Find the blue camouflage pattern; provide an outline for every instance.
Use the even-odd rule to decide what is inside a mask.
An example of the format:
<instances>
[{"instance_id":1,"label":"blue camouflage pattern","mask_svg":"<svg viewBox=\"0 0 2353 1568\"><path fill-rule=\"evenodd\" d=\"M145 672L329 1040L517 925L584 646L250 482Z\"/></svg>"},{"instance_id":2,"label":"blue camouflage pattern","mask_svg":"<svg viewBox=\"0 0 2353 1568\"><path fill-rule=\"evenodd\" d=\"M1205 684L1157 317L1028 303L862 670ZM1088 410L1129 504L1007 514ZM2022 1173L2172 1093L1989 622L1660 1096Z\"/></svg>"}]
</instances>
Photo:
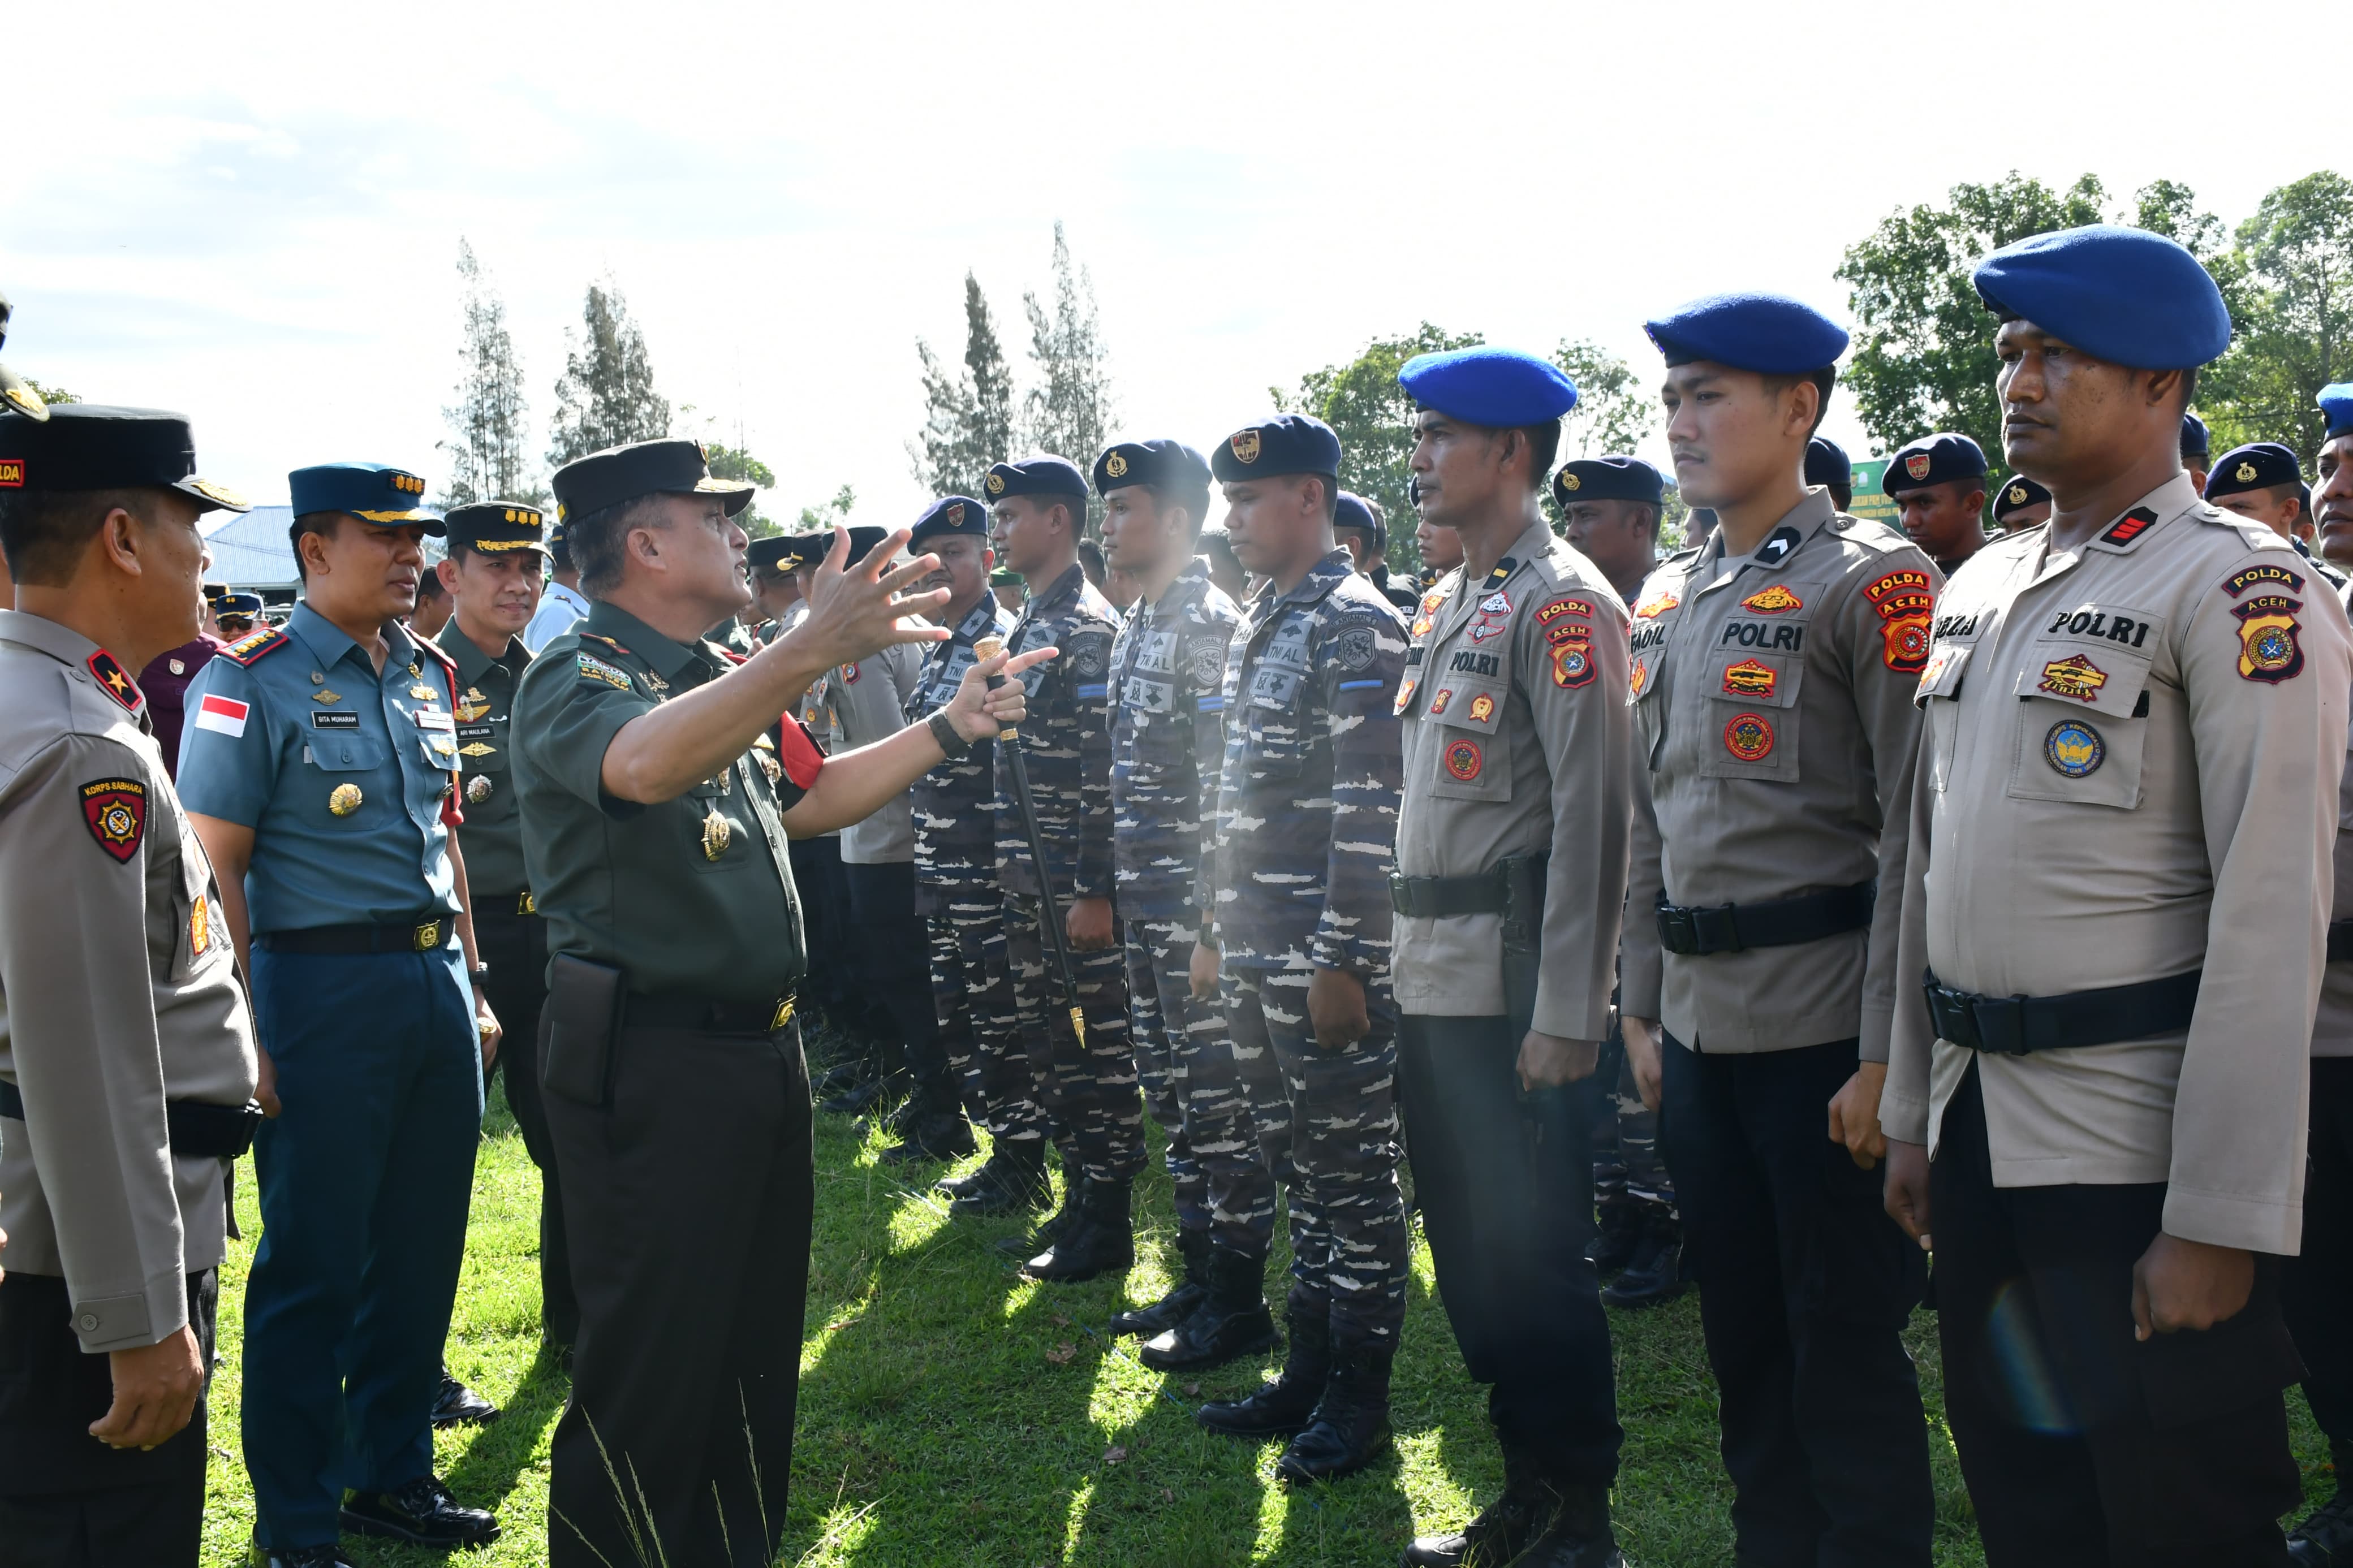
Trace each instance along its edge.
<instances>
[{"instance_id":1,"label":"blue camouflage pattern","mask_svg":"<svg viewBox=\"0 0 2353 1568\"><path fill-rule=\"evenodd\" d=\"M1109 898L1113 893L1108 672L1119 614L1074 563L1044 591L1033 595L1008 641L1014 656L1053 646L1059 656L1024 672L1028 714L1017 731L1040 830L1050 863L1046 868L1058 899ZM996 758L997 857L1000 885L1008 894L1038 895L1037 871L1014 795L1011 771L1000 742Z\"/></svg>"},{"instance_id":2,"label":"blue camouflage pattern","mask_svg":"<svg viewBox=\"0 0 2353 1568\"><path fill-rule=\"evenodd\" d=\"M1138 602L1120 626L1113 646L1111 738L1114 871L1119 908L1125 919L1201 921L1198 872L1214 842L1214 818L1202 809L1204 779L1214 783L1222 763L1225 669L1230 640L1242 617L1238 605L1208 579L1206 562L1196 557L1155 603Z\"/></svg>"}]
</instances>

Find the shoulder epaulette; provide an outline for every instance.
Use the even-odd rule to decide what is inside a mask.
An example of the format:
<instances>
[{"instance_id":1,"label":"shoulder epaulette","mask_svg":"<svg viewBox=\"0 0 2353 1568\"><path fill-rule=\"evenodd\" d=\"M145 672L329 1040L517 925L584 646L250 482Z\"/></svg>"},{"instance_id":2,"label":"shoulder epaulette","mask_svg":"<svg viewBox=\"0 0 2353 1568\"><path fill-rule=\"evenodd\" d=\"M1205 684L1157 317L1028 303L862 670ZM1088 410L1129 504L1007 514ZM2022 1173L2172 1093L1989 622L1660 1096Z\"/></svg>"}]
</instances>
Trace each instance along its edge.
<instances>
[{"instance_id":1,"label":"shoulder epaulette","mask_svg":"<svg viewBox=\"0 0 2353 1568\"><path fill-rule=\"evenodd\" d=\"M454 676L458 669L454 658L431 639L415 638L415 645Z\"/></svg>"},{"instance_id":2,"label":"shoulder epaulette","mask_svg":"<svg viewBox=\"0 0 2353 1568\"><path fill-rule=\"evenodd\" d=\"M627 656L630 655L630 650L611 637L579 630L575 635L583 641L595 641L611 648L617 654Z\"/></svg>"},{"instance_id":3,"label":"shoulder epaulette","mask_svg":"<svg viewBox=\"0 0 2353 1568\"><path fill-rule=\"evenodd\" d=\"M241 666L249 667L267 655L289 644L291 640L282 629L273 627L256 631L228 645L219 655Z\"/></svg>"},{"instance_id":4,"label":"shoulder epaulette","mask_svg":"<svg viewBox=\"0 0 2353 1568\"><path fill-rule=\"evenodd\" d=\"M1878 521L1841 512L1833 518L1831 527L1842 537L1873 551L1883 553L1911 543L1909 537Z\"/></svg>"}]
</instances>

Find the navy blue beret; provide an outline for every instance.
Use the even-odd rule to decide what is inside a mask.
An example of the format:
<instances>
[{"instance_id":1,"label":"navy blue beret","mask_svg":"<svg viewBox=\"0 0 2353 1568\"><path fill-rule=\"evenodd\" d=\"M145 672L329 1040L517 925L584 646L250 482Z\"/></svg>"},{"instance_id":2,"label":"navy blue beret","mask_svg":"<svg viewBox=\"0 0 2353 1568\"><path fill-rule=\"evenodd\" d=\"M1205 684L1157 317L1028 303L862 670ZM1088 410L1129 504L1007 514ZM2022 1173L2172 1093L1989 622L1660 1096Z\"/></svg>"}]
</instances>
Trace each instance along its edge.
<instances>
[{"instance_id":1,"label":"navy blue beret","mask_svg":"<svg viewBox=\"0 0 2353 1568\"><path fill-rule=\"evenodd\" d=\"M2099 359L2150 371L2196 367L2218 358L2231 343L2231 320L2216 283L2190 252L2173 240L2148 231L2122 226L2094 225L2034 236L1999 249L1978 265L1972 278L1981 300L1999 313L2021 319Z\"/></svg>"},{"instance_id":2,"label":"navy blue beret","mask_svg":"<svg viewBox=\"0 0 2353 1568\"><path fill-rule=\"evenodd\" d=\"M793 536L772 536L752 540L747 546L746 556L747 565L754 572L773 574L789 571L793 563L790 559L797 542Z\"/></svg>"},{"instance_id":3,"label":"navy blue beret","mask_svg":"<svg viewBox=\"0 0 2353 1568\"><path fill-rule=\"evenodd\" d=\"M1656 468L1641 459L1628 456L1608 456L1597 458L1573 460L1563 465L1554 477L1551 489L1556 504L1564 512L1576 500L1619 500L1657 505L1663 503L1664 479Z\"/></svg>"},{"instance_id":4,"label":"navy blue beret","mask_svg":"<svg viewBox=\"0 0 2353 1568\"><path fill-rule=\"evenodd\" d=\"M2052 500L2051 492L2038 482L2022 475L2014 475L2002 485L1994 500L1992 513L1997 521L2038 504L2049 502Z\"/></svg>"},{"instance_id":5,"label":"navy blue beret","mask_svg":"<svg viewBox=\"0 0 2353 1568\"><path fill-rule=\"evenodd\" d=\"M2291 449L2278 443L2262 442L2241 446L2223 455L2213 466L2203 493L2210 501L2232 494L2280 485L2302 484L2297 457Z\"/></svg>"},{"instance_id":6,"label":"navy blue beret","mask_svg":"<svg viewBox=\"0 0 2353 1568\"><path fill-rule=\"evenodd\" d=\"M2182 417L2179 434L2179 455L2184 458L2194 457L2203 458L2211 454L2211 437L2207 427L2198 416L2185 412Z\"/></svg>"},{"instance_id":7,"label":"navy blue beret","mask_svg":"<svg viewBox=\"0 0 2353 1568\"><path fill-rule=\"evenodd\" d=\"M1732 368L1775 375L1799 375L1832 365L1849 346L1849 333L1816 309L1788 296L1761 292L1732 292L1702 297L1644 323L1645 331L1671 366L1705 360Z\"/></svg>"},{"instance_id":8,"label":"navy blue beret","mask_svg":"<svg viewBox=\"0 0 2353 1568\"><path fill-rule=\"evenodd\" d=\"M910 547L920 552L927 541L944 536L988 537L988 511L984 504L972 498L954 494L931 503L913 526Z\"/></svg>"},{"instance_id":9,"label":"navy blue beret","mask_svg":"<svg viewBox=\"0 0 2353 1568\"><path fill-rule=\"evenodd\" d=\"M1983 451L1972 438L1958 433L1940 433L1918 438L1899 449L1890 459L1882 481L1882 491L1891 497L1949 480L1984 478L1989 468Z\"/></svg>"},{"instance_id":10,"label":"navy blue beret","mask_svg":"<svg viewBox=\"0 0 2353 1568\"><path fill-rule=\"evenodd\" d=\"M1559 417L1576 405L1578 394L1574 382L1559 366L1534 355L1505 348L1482 345L1419 355L1409 360L1398 372L1398 381L1420 407L1480 426L1498 429L1532 426Z\"/></svg>"},{"instance_id":11,"label":"navy blue beret","mask_svg":"<svg viewBox=\"0 0 2353 1568\"><path fill-rule=\"evenodd\" d=\"M1211 482L1208 460L1188 446L1172 439L1160 438L1114 443L1099 455L1092 468L1095 492L1107 496L1111 489L1131 485L1148 485L1172 490L1181 497L1205 497Z\"/></svg>"},{"instance_id":12,"label":"navy blue beret","mask_svg":"<svg viewBox=\"0 0 2353 1568\"><path fill-rule=\"evenodd\" d=\"M1387 547L1387 532L1385 525L1374 510L1358 495L1342 489L1336 496L1334 525L1335 529L1352 528L1365 531L1371 535L1375 554L1385 554Z\"/></svg>"},{"instance_id":13,"label":"navy blue beret","mask_svg":"<svg viewBox=\"0 0 2353 1568\"><path fill-rule=\"evenodd\" d=\"M1016 460L998 463L989 468L983 485L990 504L1013 496L1085 497L1089 491L1088 480L1075 464L1052 455L1038 455Z\"/></svg>"},{"instance_id":14,"label":"navy blue beret","mask_svg":"<svg viewBox=\"0 0 2353 1568\"><path fill-rule=\"evenodd\" d=\"M1223 484L1261 478L1302 474L1324 475L1336 479L1342 456L1340 439L1328 425L1310 416L1285 414L1238 429L1215 448L1210 458L1215 478Z\"/></svg>"},{"instance_id":15,"label":"navy blue beret","mask_svg":"<svg viewBox=\"0 0 2353 1568\"><path fill-rule=\"evenodd\" d=\"M2353 383L2337 383L2323 387L2318 394L2316 400L2325 416L2327 423L2327 438L2331 440L2353 431Z\"/></svg>"},{"instance_id":16,"label":"navy blue beret","mask_svg":"<svg viewBox=\"0 0 2353 1568\"><path fill-rule=\"evenodd\" d=\"M1809 440L1802 479L1808 486L1820 485L1851 487L1852 472L1851 458L1841 447L1825 437L1817 436Z\"/></svg>"},{"instance_id":17,"label":"navy blue beret","mask_svg":"<svg viewBox=\"0 0 2353 1568\"><path fill-rule=\"evenodd\" d=\"M426 535L443 536L447 529L438 514L422 507L425 480L409 471L380 464L338 463L313 466L295 470L289 475L293 514L298 518L317 512L347 512L380 527L420 523Z\"/></svg>"}]
</instances>

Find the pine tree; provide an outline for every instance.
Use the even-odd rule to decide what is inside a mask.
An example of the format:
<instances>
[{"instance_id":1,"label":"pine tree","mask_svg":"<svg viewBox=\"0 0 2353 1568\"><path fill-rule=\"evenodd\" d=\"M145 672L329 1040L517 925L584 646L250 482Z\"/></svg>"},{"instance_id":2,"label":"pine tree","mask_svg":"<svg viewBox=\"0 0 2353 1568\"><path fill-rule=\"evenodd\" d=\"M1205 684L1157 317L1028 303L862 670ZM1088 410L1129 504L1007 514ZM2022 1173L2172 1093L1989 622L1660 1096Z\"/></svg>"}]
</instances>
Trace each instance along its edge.
<instances>
[{"instance_id":1,"label":"pine tree","mask_svg":"<svg viewBox=\"0 0 2353 1568\"><path fill-rule=\"evenodd\" d=\"M670 432L670 405L657 393L643 334L630 316L617 286L609 278L602 284L591 284L586 292L581 332L567 332L567 366L556 385L557 411L551 433L550 465L554 468L609 447L665 437Z\"/></svg>"},{"instance_id":2,"label":"pine tree","mask_svg":"<svg viewBox=\"0 0 2353 1568\"><path fill-rule=\"evenodd\" d=\"M1074 272L1062 225L1056 222L1053 245L1054 309L1050 318L1035 293L1024 293L1024 306L1031 331L1030 355L1039 378L1025 400L1022 435L1029 448L1061 456L1086 468L1106 443L1115 409L1107 366L1108 353L1101 337L1091 277L1083 268ZM1091 514L1099 517L1099 503L1091 503Z\"/></svg>"},{"instance_id":3,"label":"pine tree","mask_svg":"<svg viewBox=\"0 0 2353 1568\"><path fill-rule=\"evenodd\" d=\"M1013 384L987 303L976 278L968 271L965 280L967 342L961 373L945 364L923 339L916 341L927 407L924 429L908 446L914 477L935 495L975 494L987 467L1012 455Z\"/></svg>"},{"instance_id":4,"label":"pine tree","mask_svg":"<svg viewBox=\"0 0 2353 1568\"><path fill-rule=\"evenodd\" d=\"M463 283L463 340L459 352L462 371L455 390L458 402L442 409L452 437L438 444L453 460L444 504L453 506L490 500L525 500L543 503L544 493L530 480L524 450L527 411L521 368L506 323L504 301L487 278L469 243L461 236L457 268Z\"/></svg>"}]
</instances>

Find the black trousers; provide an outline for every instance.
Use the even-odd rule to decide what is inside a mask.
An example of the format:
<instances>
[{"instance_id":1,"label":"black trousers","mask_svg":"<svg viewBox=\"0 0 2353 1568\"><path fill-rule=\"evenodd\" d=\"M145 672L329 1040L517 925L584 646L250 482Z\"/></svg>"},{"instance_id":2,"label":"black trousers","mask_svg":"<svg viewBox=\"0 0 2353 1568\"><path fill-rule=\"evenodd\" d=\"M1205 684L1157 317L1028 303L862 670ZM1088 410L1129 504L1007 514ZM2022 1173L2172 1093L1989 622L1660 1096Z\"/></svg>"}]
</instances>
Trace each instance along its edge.
<instances>
[{"instance_id":1,"label":"black trousers","mask_svg":"<svg viewBox=\"0 0 2353 1568\"><path fill-rule=\"evenodd\" d=\"M2286 1320L2306 1370L2303 1386L2316 1424L2334 1444L2353 1443L2353 1058L2318 1058L2312 1064L2309 1122L2309 1153L2301 1253L2282 1262L2281 1299Z\"/></svg>"},{"instance_id":2,"label":"black trousers","mask_svg":"<svg viewBox=\"0 0 2353 1568\"><path fill-rule=\"evenodd\" d=\"M579 1310L572 1281L559 1175L538 1078L533 1063L540 1016L546 995L546 925L543 916L516 914L514 895L477 901L473 913L478 952L491 971L484 991L505 1032L490 1072L504 1074L508 1102L531 1160L543 1177L539 1230L543 1332L552 1343L567 1347L577 1339Z\"/></svg>"},{"instance_id":3,"label":"black trousers","mask_svg":"<svg viewBox=\"0 0 2353 1568\"><path fill-rule=\"evenodd\" d=\"M869 996L878 999L904 1043L906 1067L918 1091L929 1091L940 1110L954 1110L959 1089L948 1079L944 1049L934 1009L929 967L929 935L916 905L913 861L873 864L843 863L851 925L850 963L863 980Z\"/></svg>"},{"instance_id":4,"label":"black trousers","mask_svg":"<svg viewBox=\"0 0 2353 1568\"><path fill-rule=\"evenodd\" d=\"M207 1458L206 1404L200 1397L186 1428L150 1451L111 1449L89 1435L88 1427L105 1415L113 1401L110 1357L83 1352L71 1327L70 1303L63 1279L10 1271L0 1284L0 1568L195 1568L199 1558ZM189 1320L208 1374L214 1362L217 1272L209 1268L188 1279Z\"/></svg>"},{"instance_id":5,"label":"black trousers","mask_svg":"<svg viewBox=\"0 0 2353 1568\"><path fill-rule=\"evenodd\" d=\"M2131 1314L2132 1267L2161 1228L2165 1184L1995 1188L1978 1076L1973 1065L1944 1114L1930 1191L1947 1414L1990 1568L2248 1568L2288 1563L2276 1519L2302 1499L2281 1393L2298 1370L2277 1302L2275 1263L2261 1257L2248 1307L2209 1331L2163 1334L2137 1343Z\"/></svg>"},{"instance_id":6,"label":"black trousers","mask_svg":"<svg viewBox=\"0 0 2353 1568\"><path fill-rule=\"evenodd\" d=\"M565 1220L573 1234L596 1239L573 1258L581 1311L572 1394L553 1442L549 1562L556 1568L666 1562L680 1567L767 1568L786 1522L813 1206L811 1108L797 1026L772 1035L723 1034L672 1027L624 1027L616 1041L611 1106L600 1110L552 1094L545 1100L564 1178Z\"/></svg>"},{"instance_id":7,"label":"black trousers","mask_svg":"<svg viewBox=\"0 0 2353 1568\"><path fill-rule=\"evenodd\" d=\"M1515 1067L1522 1031L1505 1018L1407 1016L1400 1020L1399 1089L1414 1133L1415 1183L1442 1301L1471 1378L1490 1385L1489 1413L1502 1440L1540 1455L1562 1480L1608 1487L1615 1479L1623 1433L1617 1418L1609 1330L1586 1250L1593 1231L1590 1100L1599 1091L1593 1079L1530 1098L1519 1095Z\"/></svg>"},{"instance_id":8,"label":"black trousers","mask_svg":"<svg viewBox=\"0 0 2353 1568\"><path fill-rule=\"evenodd\" d=\"M866 994L850 965L850 900L837 835L789 840L788 857L802 907L807 968L798 991L805 1005L813 1004L828 1023L849 1033L862 1051L879 1048L887 1017L879 1004Z\"/></svg>"},{"instance_id":9,"label":"black trousers","mask_svg":"<svg viewBox=\"0 0 2353 1568\"><path fill-rule=\"evenodd\" d=\"M1855 1041L1757 1054L1704 1055L1667 1038L1660 1136L1682 1214L1686 1251L1702 1292L1702 1319L1710 1363L1720 1387L1721 1453L1736 1490L1733 1510L1740 1568L1926 1568L1935 1513L1925 1419L1915 1369L1899 1337L1926 1282L1923 1254L1883 1213L1881 1170L1863 1171L1827 1134L1827 1105L1856 1068Z\"/></svg>"}]
</instances>

